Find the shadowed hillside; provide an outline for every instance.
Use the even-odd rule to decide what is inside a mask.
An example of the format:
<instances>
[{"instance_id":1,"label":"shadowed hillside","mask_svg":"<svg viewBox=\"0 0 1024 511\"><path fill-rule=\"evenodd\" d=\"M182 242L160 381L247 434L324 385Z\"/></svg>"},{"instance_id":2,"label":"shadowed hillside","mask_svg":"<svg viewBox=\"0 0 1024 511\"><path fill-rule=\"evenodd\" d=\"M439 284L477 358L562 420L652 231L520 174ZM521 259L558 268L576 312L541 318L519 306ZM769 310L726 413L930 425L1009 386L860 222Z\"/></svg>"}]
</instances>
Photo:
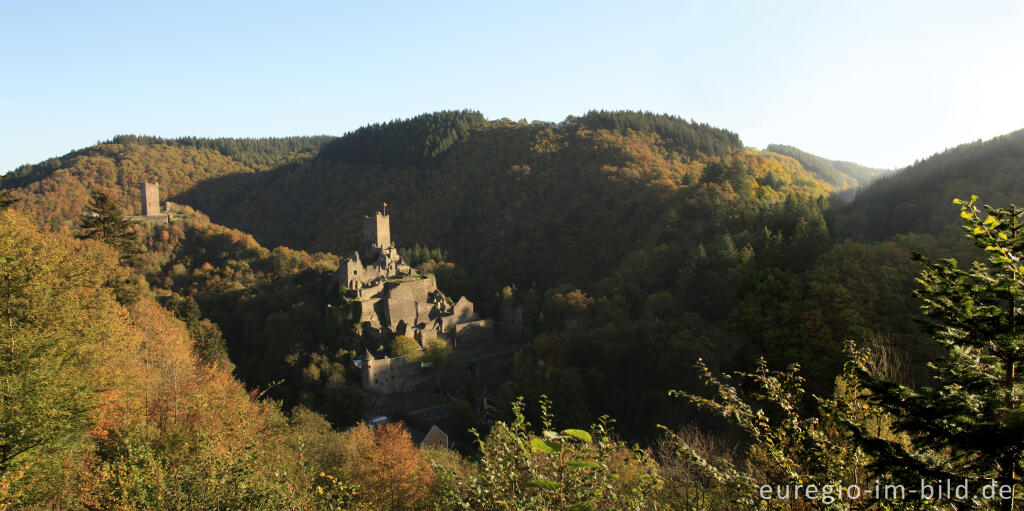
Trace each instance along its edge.
<instances>
[{"instance_id":1,"label":"shadowed hillside","mask_svg":"<svg viewBox=\"0 0 1024 511\"><path fill-rule=\"evenodd\" d=\"M978 195L988 204L1024 204L1024 129L986 141L967 143L934 155L911 166L877 180L869 186L858 191L856 201L835 211L834 232L839 236L870 240L884 240L896 234L909 232L956 235L960 231L956 217L951 218L948 213L954 198L968 199L971 194Z\"/></svg>"},{"instance_id":2,"label":"shadowed hillside","mask_svg":"<svg viewBox=\"0 0 1024 511\"><path fill-rule=\"evenodd\" d=\"M718 225L733 215L752 216L763 206L780 200L787 194L824 195L834 190L787 157L743 149L736 134L675 118L648 114L595 112L560 123L481 122L476 113L464 112L460 121L446 114L361 130L326 146L317 158L296 162L260 175L238 175L209 180L180 195L179 200L206 212L216 221L251 233L265 243L344 253L358 246L360 216L384 200L393 207L395 236L401 243L446 247L453 260L488 277L482 287L491 291L511 282L546 287L562 282L586 282L600 277L630 250L667 240L675 229L698 239L713 237ZM414 165L414 156L386 156L390 147L421 147L424 126L433 123L449 135L443 153L431 149L430 164ZM389 133L398 138L375 139ZM364 145L348 144L349 137Z\"/></svg>"}]
</instances>

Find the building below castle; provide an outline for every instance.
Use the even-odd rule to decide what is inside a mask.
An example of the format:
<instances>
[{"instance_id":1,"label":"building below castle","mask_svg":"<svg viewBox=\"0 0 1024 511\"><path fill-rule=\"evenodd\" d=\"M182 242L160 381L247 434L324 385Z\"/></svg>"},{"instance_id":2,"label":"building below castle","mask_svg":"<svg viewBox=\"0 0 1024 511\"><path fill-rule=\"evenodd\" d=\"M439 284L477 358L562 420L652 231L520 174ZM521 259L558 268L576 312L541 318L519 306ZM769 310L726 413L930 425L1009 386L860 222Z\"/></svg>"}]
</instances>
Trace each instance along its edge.
<instances>
[{"instance_id":1,"label":"building below castle","mask_svg":"<svg viewBox=\"0 0 1024 511\"><path fill-rule=\"evenodd\" d=\"M473 303L464 296L454 303L438 289L433 275L420 274L402 261L394 244L391 240L389 216L386 203L382 210L364 219L364 245L348 259L340 263L336 278L341 294L360 303L359 322L364 333L382 339L400 335L415 339L423 351L432 339L442 339L455 347L495 341L494 325L492 319L483 319L475 312ZM406 363L403 357L390 358L378 349L376 356L368 348L362 368L363 389L386 393L410 390L420 372L419 363Z\"/></svg>"}]
</instances>

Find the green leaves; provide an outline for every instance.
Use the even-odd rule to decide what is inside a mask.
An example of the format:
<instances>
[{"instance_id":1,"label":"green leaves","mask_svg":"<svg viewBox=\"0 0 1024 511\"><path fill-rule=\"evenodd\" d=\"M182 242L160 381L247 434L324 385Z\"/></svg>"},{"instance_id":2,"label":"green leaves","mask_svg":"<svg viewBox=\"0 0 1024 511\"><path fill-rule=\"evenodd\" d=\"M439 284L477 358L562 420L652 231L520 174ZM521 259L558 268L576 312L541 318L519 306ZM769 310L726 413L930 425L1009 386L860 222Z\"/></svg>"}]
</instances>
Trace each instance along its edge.
<instances>
[{"instance_id":1,"label":"green leaves","mask_svg":"<svg viewBox=\"0 0 1024 511\"><path fill-rule=\"evenodd\" d=\"M565 429L562 433L567 436L586 443L590 443L593 441L591 435L587 432L582 430L576 429Z\"/></svg>"},{"instance_id":2,"label":"green leaves","mask_svg":"<svg viewBox=\"0 0 1024 511\"><path fill-rule=\"evenodd\" d=\"M545 428L539 436L529 433L529 426L522 414L522 399L513 402L514 421L509 424L496 422L486 440L479 440L480 451L479 472L471 477L458 477L452 473L442 472L443 486L449 487L439 506L444 509L477 509L487 511L506 511L510 509L565 509L578 510L613 509L652 509L656 492L662 488L662 481L655 462L647 452L631 450L622 443L610 441L594 442L594 438L608 439L607 418L603 418L589 430L567 429L560 432ZM544 424L551 424L550 402L542 398L540 406L544 411Z\"/></svg>"},{"instance_id":3,"label":"green leaves","mask_svg":"<svg viewBox=\"0 0 1024 511\"><path fill-rule=\"evenodd\" d=\"M682 435L663 428L675 449L675 453L688 468L713 482L709 487L733 492L736 507L748 509L757 504L756 491L767 480L795 484L835 485L848 478L864 467L855 465L861 457L842 432L826 426L821 418L801 414L800 402L804 393L803 380L795 363L785 371L771 371L763 358L754 372L734 374L736 378L745 380L750 393L748 398L725 378L714 375L703 361L698 361L697 371L710 391L710 398L681 391L671 391L670 395L683 397L698 407L719 416L740 427L750 438L751 444L745 456L756 461L756 468L750 471L738 469L728 455L710 453L701 434ZM835 401L818 399L822 418L835 413Z\"/></svg>"},{"instance_id":4,"label":"green leaves","mask_svg":"<svg viewBox=\"0 0 1024 511\"><path fill-rule=\"evenodd\" d=\"M553 454L561 450L561 445L541 438L535 438L530 441L530 447L536 452L541 452L549 454Z\"/></svg>"},{"instance_id":5,"label":"green leaves","mask_svg":"<svg viewBox=\"0 0 1024 511\"><path fill-rule=\"evenodd\" d=\"M573 504L566 508L569 511L590 511L596 509L592 503L588 502L579 503Z\"/></svg>"},{"instance_id":6,"label":"green leaves","mask_svg":"<svg viewBox=\"0 0 1024 511\"><path fill-rule=\"evenodd\" d=\"M585 431L577 429L566 429L560 434L553 431L543 431L543 438L535 438L529 441L534 452L541 452L549 454L553 454L562 450L562 441L570 439L585 443L592 443L593 441L591 434Z\"/></svg>"}]
</instances>

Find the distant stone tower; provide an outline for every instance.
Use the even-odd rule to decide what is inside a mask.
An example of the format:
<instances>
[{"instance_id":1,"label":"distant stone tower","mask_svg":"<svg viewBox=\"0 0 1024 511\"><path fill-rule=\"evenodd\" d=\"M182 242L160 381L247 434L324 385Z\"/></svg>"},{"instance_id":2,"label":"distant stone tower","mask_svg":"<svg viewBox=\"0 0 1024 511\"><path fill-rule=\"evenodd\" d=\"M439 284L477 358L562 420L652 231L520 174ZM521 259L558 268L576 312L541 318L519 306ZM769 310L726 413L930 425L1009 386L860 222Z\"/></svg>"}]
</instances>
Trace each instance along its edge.
<instances>
[{"instance_id":1,"label":"distant stone tower","mask_svg":"<svg viewBox=\"0 0 1024 511\"><path fill-rule=\"evenodd\" d=\"M364 239L367 245L383 250L391 247L390 226L389 217L387 211L387 204L384 203L382 210L376 213L374 217L366 217L364 220Z\"/></svg>"},{"instance_id":2,"label":"distant stone tower","mask_svg":"<svg viewBox=\"0 0 1024 511\"><path fill-rule=\"evenodd\" d=\"M142 184L141 188L142 196L142 216L155 216L161 214L159 196L159 189L157 183L149 183L147 182Z\"/></svg>"}]
</instances>

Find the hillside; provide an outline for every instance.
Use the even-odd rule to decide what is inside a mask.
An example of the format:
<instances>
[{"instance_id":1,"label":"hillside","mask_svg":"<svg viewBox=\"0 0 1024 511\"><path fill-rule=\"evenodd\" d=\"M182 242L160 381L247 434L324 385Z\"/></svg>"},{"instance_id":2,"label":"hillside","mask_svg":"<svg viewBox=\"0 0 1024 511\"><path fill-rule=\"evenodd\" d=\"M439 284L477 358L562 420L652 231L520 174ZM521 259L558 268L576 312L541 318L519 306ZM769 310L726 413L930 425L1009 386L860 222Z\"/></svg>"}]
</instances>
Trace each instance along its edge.
<instances>
[{"instance_id":1,"label":"hillside","mask_svg":"<svg viewBox=\"0 0 1024 511\"><path fill-rule=\"evenodd\" d=\"M533 398L544 392L553 398L566 423L583 423L603 413L615 413L629 436L648 437L655 423L679 424L687 415L668 400L663 389L696 384L687 370L699 356L718 362L729 359L747 337L725 325L754 266L803 267L829 245L822 212L833 189L788 156L745 149L735 134L682 120L648 114L596 112L560 123L482 122L472 113L421 116L404 125L392 123L352 137L383 137L383 147L414 147L396 166L392 160L366 162L367 154L389 154L366 146L357 154L342 154L327 147L315 157L260 174L224 176L204 182L177 197L180 202L201 208L217 222L248 232L263 243L345 254L359 245L361 216L387 201L392 217L392 233L399 246L439 246L456 269L438 275L439 285L452 295L467 294L486 310L499 290L526 310L529 330L542 336L522 354L516 391ZM415 143L430 125L450 135L437 151ZM548 368L543 375L530 375L526 369L542 358ZM647 367L639 381L634 367ZM660 353L653 365L649 354Z\"/></svg>"},{"instance_id":2,"label":"hillside","mask_svg":"<svg viewBox=\"0 0 1024 511\"><path fill-rule=\"evenodd\" d=\"M1 430L0 503L4 506L140 509L162 507L215 507L215 503L235 507L300 505L311 474L302 469L301 451L289 442L290 429L282 412L253 399L222 364L206 364L195 356L188 329L144 291L132 301L118 302L110 283L124 280L131 270L119 266L113 249L95 241L79 241L60 234L44 233L18 213L0 210L0 262L4 268L2 291L9 306L0 311L0 334L12 344L4 353L0 386L3 390Z\"/></svg>"},{"instance_id":3,"label":"hillside","mask_svg":"<svg viewBox=\"0 0 1024 511\"><path fill-rule=\"evenodd\" d=\"M631 112L593 112L558 123L489 121L473 111L436 113L362 128L341 138L283 142L124 137L27 169L2 181L18 201L0 216L0 261L12 277L1 283L20 306L2 311L16 340L42 343L46 359L21 359L33 386L3 411L49 436L40 447L0 468L0 502L105 508L215 507L293 509L417 509L478 506L497 494L524 507L562 497L508 476L541 478L603 498L635 500L630 509L734 508L734 485L700 475L703 456L729 467L753 459L752 474L774 469L765 454L784 444L802 459L842 460L790 441L786 427L769 427L739 456L723 446L741 442L738 431L670 394L671 389L697 393L721 371L758 369L716 397L729 402L718 413L731 421L753 411L742 398L750 384L764 384L776 411L760 418L815 430L820 425L811 393L840 399L817 404L873 429L897 416L878 417L840 375L849 359L847 340L878 351L874 362L896 380L920 385L940 351L920 328L916 252L942 257L958 247L957 216L941 194L1013 193L1021 149L1020 133L958 148L876 182L852 205L832 210L828 197L860 176L855 169L778 145L767 151L748 150L734 133L668 116ZM443 384L454 400L447 412L451 438L474 456L414 447L402 426L352 427L384 397L361 392L356 357L362 345L349 302L326 285L339 257L359 244L361 217L387 201L393 235L404 255L434 274L446 293L471 295L483 312L500 321L507 307L520 307L529 340L518 346L499 387L480 385L470 371L463 385ZM145 251L128 269L107 246L70 239L88 192L106 190L133 211L138 183L156 178L177 204L171 225L136 224L130 229ZM900 230L872 223L860 240L836 240L853 217L865 222L885 193L930 210ZM848 431L827 429L815 433L825 449L852 449ZM605 414L615 419L615 435L652 448L629 451L622 443L586 440L607 435ZM493 429L481 420L477 391L492 399ZM768 372L797 362L802 375ZM57 229L48 233L30 224L25 215ZM550 430L537 439L526 420ZM484 432L480 442L472 444L471 425ZM867 470L861 463L844 477ZM34 439L7 435L12 443Z\"/></svg>"},{"instance_id":4,"label":"hillside","mask_svg":"<svg viewBox=\"0 0 1024 511\"><path fill-rule=\"evenodd\" d=\"M139 215L138 188L145 181L160 182L162 196L166 199L190 188L201 181L226 174L256 172L309 154L326 141L329 137L296 137L281 139L162 139L154 137L118 136L108 141L33 165L24 165L0 178L0 189L9 189L19 201L17 209L26 212L38 222L55 227L70 228L82 212L91 192L104 191L128 212Z\"/></svg>"},{"instance_id":5,"label":"hillside","mask_svg":"<svg viewBox=\"0 0 1024 511\"><path fill-rule=\"evenodd\" d=\"M949 213L957 208L951 204L954 198L967 198L977 194L985 204L1024 204L1024 181L1020 177L1024 166L1024 129L985 141L967 143L934 155L897 172L880 178L858 192L854 202L834 211L833 230L837 236L876 241L887 239L897 234L911 232L960 237L957 217L950 217Z\"/></svg>"},{"instance_id":6,"label":"hillside","mask_svg":"<svg viewBox=\"0 0 1024 511\"><path fill-rule=\"evenodd\" d=\"M350 426L362 418L362 397L358 391L359 374L351 361L359 346L355 335L346 326L344 300L329 292L325 283L338 266L338 256L322 253L311 254L282 247L265 249L248 234L212 223L202 214L181 206L175 208L177 220L171 225L136 224L137 237L146 250L138 267L161 302L185 322L201 357L208 362L232 363L235 375L250 388L266 389L266 396L280 401L287 411L299 405L318 411L340 427Z\"/></svg>"},{"instance_id":7,"label":"hillside","mask_svg":"<svg viewBox=\"0 0 1024 511\"><path fill-rule=\"evenodd\" d=\"M215 221L249 232L265 243L344 253L358 246L360 217L384 200L393 206L395 237L401 243L444 247L452 259L476 273L491 275L485 287L492 290L511 283L548 287L563 282L595 281L633 248L656 243L676 224L701 239L728 215L753 215L763 205L779 201L788 194L825 195L834 190L787 157L743 149L735 134L660 115L595 113L558 124L499 121L483 123L467 112L463 130L451 128L448 118L418 118L406 122L415 125L438 122L442 133L453 134L445 150L414 166L410 158L367 160L365 154L388 153L363 146L363 155L343 155L336 150L347 137L327 145L319 156L258 175L226 177L207 181L180 195L179 200L209 214ZM388 144L403 145L403 137L423 130L391 125ZM362 141L371 135L357 131L350 136Z\"/></svg>"},{"instance_id":8,"label":"hillside","mask_svg":"<svg viewBox=\"0 0 1024 511\"><path fill-rule=\"evenodd\" d=\"M274 400L259 400L260 393L245 391L220 357L207 358L188 314L183 322L157 303L143 284L131 300L119 301L111 283L129 281L134 270L119 265L116 250L99 242L45 232L19 213L0 209L0 260L5 276L0 287L8 307L0 308L0 335L11 341L0 356L0 462L0 507L23 509L158 509L415 510L464 508L482 493L525 502L559 502L520 482L509 487L484 482L497 463L513 460L488 454L480 464L447 449L418 448L400 422L371 428L360 425L341 432L317 414L299 405L285 415ZM632 453L623 442L602 442L600 452L567 444L572 459L603 468L588 475L603 482L586 493L598 502L614 505L626 496L645 508L673 496L660 493L658 468L649 452ZM148 265L189 245L197 259L206 259L195 248L220 246L235 254L249 252L252 257L230 263L224 270L267 259L269 267L239 275L242 281L268 271L279 277L292 274L305 258L263 250L246 237L196 218L187 230L157 230ZM522 452L512 459L527 466L501 469L509 477L564 477L574 464ZM487 438L492 448L507 449L539 441L518 421L511 430ZM201 276L219 280L224 276L203 268ZM566 477L566 483L593 485Z\"/></svg>"},{"instance_id":9,"label":"hillside","mask_svg":"<svg viewBox=\"0 0 1024 511\"><path fill-rule=\"evenodd\" d=\"M756 307L739 307L753 299L770 309L776 302L803 299L755 285L774 271L774 282L801 281L834 271L831 266L811 276L802 274L831 245L824 214L834 187L785 154L747 149L733 132L669 116L635 112L593 112L558 123L487 121L474 111L436 113L363 128L305 153L284 151L282 163L261 172L228 155L222 143L192 139L181 141L126 137L57 159L47 172L23 172L2 184L11 187L34 175L38 180L13 188L18 208L51 225L73 226L90 189L108 190L132 211L138 182L158 177L165 197L209 214L213 222L147 232L151 256L146 268L152 286L169 291L167 305L184 313L192 303L219 327L240 378L253 387L286 381L271 394L287 403L310 405L344 426L352 422L360 405L337 384L352 376L345 338L323 321L322 273L333 261L280 248L267 252L261 245L345 254L359 246L362 216L388 201L394 238L401 248L431 247L449 262L432 267L445 293L470 296L486 314L495 312L497 300L522 306L528 331L538 338L517 357L515 392L534 400L541 393L552 397L565 424L584 423L608 412L620 417L623 433L637 439L650 438L655 424L681 425L693 412L666 397L665 389L697 385L690 368L699 356L715 364L748 364L749 354L772 353L773 361L812 360L815 385L829 386L840 358L841 336L872 329L874 316L846 314L795 350L785 340L794 336L800 309L780 307L770 336L762 335ZM840 291L851 295L849 307L872 288L848 281ZM546 363L544 374L534 374L538 361Z\"/></svg>"},{"instance_id":10,"label":"hillside","mask_svg":"<svg viewBox=\"0 0 1024 511\"><path fill-rule=\"evenodd\" d=\"M888 171L882 169L870 168L851 162L844 161L830 160L811 154L794 147L780 144L770 144L765 150L794 158L806 169L833 186L838 190L845 190L865 186Z\"/></svg>"}]
</instances>

